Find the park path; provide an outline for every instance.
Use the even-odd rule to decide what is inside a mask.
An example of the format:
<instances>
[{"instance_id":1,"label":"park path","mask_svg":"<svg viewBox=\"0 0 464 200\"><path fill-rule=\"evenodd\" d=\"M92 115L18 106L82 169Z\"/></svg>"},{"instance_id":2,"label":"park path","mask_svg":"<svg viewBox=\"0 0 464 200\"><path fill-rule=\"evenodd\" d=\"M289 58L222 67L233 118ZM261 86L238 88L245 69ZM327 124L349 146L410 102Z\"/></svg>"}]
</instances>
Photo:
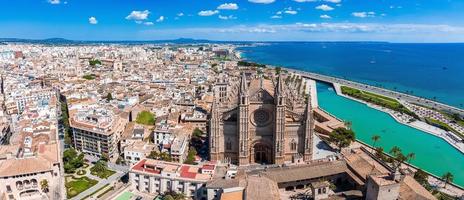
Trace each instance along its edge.
<instances>
[{"instance_id":1,"label":"park path","mask_svg":"<svg viewBox=\"0 0 464 200\"><path fill-rule=\"evenodd\" d=\"M98 183L92 187L86 190L74 197L69 200L78 200L82 199L88 195L91 194L107 184L111 184L117 181L128 172L129 167L125 166L117 165L109 162L108 164L108 168L112 170L116 171L116 173L106 179L102 179L98 177L93 175L89 172L91 167L86 168L87 172L86 176L87 176L92 179L94 179L98 181ZM85 159L87 159L91 162L98 160L98 158L86 155Z\"/></svg>"}]
</instances>

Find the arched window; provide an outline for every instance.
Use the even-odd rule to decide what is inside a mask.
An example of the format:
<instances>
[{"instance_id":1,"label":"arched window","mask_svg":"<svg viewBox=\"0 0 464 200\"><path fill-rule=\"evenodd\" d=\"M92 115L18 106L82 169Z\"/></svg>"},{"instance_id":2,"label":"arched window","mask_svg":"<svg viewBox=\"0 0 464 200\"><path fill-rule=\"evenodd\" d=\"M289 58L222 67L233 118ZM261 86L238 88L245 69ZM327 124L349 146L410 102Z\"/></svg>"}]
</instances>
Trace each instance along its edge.
<instances>
[{"instance_id":1,"label":"arched window","mask_svg":"<svg viewBox=\"0 0 464 200\"><path fill-rule=\"evenodd\" d=\"M297 149L297 145L295 141L296 140L292 140L290 144L291 150L294 151Z\"/></svg>"},{"instance_id":2,"label":"arched window","mask_svg":"<svg viewBox=\"0 0 464 200\"><path fill-rule=\"evenodd\" d=\"M232 150L232 145L230 140L227 140L226 145L226 150Z\"/></svg>"}]
</instances>

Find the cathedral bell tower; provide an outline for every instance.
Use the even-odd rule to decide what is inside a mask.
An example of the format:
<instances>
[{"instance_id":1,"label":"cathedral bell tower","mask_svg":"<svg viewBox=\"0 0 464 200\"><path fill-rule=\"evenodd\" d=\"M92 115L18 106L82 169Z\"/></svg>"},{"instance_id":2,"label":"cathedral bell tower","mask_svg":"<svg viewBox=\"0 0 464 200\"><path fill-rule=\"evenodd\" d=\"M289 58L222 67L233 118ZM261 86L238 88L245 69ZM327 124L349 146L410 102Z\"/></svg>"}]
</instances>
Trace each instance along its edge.
<instances>
[{"instance_id":1,"label":"cathedral bell tower","mask_svg":"<svg viewBox=\"0 0 464 200\"><path fill-rule=\"evenodd\" d=\"M218 105L217 100L218 102L217 98L214 98L212 107L211 111L211 115L210 126L209 125L210 131L209 144L210 146L209 151L210 149L210 154L211 160L221 160L221 158L219 155L219 149L220 129L220 117Z\"/></svg>"},{"instance_id":2,"label":"cathedral bell tower","mask_svg":"<svg viewBox=\"0 0 464 200\"><path fill-rule=\"evenodd\" d=\"M238 134L239 156L238 154L239 160L239 165L245 165L249 164L249 150L248 152L249 146L249 131L248 127L249 121L249 104L248 85L245 74L242 73L240 85L239 98L239 111L238 128L239 126Z\"/></svg>"},{"instance_id":3,"label":"cathedral bell tower","mask_svg":"<svg viewBox=\"0 0 464 200\"><path fill-rule=\"evenodd\" d=\"M275 92L275 133L274 138L275 144L275 153L274 151L275 157L275 164L283 164L285 159L284 155L285 139L284 141L285 135L285 114L286 100L284 90L284 86L283 84L281 75L278 76Z\"/></svg>"},{"instance_id":4,"label":"cathedral bell tower","mask_svg":"<svg viewBox=\"0 0 464 200\"><path fill-rule=\"evenodd\" d=\"M314 127L314 122L312 109L311 102L311 97L309 96L308 95L306 111L305 112L306 117L305 124L305 131L304 150L304 159L305 161L309 161L312 160L313 146L312 147L313 141L313 131L312 127Z\"/></svg>"}]
</instances>

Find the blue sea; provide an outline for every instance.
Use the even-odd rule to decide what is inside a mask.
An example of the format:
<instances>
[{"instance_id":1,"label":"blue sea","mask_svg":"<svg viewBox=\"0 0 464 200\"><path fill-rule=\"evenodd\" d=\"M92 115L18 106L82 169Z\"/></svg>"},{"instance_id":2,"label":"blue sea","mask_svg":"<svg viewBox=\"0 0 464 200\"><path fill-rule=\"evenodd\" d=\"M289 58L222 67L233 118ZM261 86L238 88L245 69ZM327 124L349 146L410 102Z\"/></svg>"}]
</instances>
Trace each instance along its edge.
<instances>
[{"instance_id":1,"label":"blue sea","mask_svg":"<svg viewBox=\"0 0 464 200\"><path fill-rule=\"evenodd\" d=\"M279 43L267 43L255 46L239 48L243 53L244 58L251 61L280 66L324 74L343 78L382 87L431 99L464 109L464 43L442 44L418 44L363 42L281 42Z\"/></svg>"}]
</instances>

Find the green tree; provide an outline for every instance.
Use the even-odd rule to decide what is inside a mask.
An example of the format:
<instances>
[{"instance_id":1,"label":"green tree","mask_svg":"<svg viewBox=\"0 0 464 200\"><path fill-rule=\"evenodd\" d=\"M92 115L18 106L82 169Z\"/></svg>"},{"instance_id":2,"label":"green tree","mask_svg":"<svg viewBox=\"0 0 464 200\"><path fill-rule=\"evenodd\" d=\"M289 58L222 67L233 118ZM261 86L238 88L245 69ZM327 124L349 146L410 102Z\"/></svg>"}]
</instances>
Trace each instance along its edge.
<instances>
[{"instance_id":1,"label":"green tree","mask_svg":"<svg viewBox=\"0 0 464 200\"><path fill-rule=\"evenodd\" d=\"M163 200L176 200L170 195L165 195L163 198Z\"/></svg>"},{"instance_id":2,"label":"green tree","mask_svg":"<svg viewBox=\"0 0 464 200\"><path fill-rule=\"evenodd\" d=\"M197 150L196 152L195 148L191 147L189 150L187 157L187 159L183 162L186 164L194 164L195 162L195 158L197 154Z\"/></svg>"},{"instance_id":3,"label":"green tree","mask_svg":"<svg viewBox=\"0 0 464 200\"><path fill-rule=\"evenodd\" d=\"M195 128L192 134L194 136L192 137L201 138L203 134L203 130L202 132L199 128Z\"/></svg>"},{"instance_id":4,"label":"green tree","mask_svg":"<svg viewBox=\"0 0 464 200\"><path fill-rule=\"evenodd\" d=\"M411 160L415 159L415 153L411 153L413 152L409 153L406 155L406 157L408 161L408 163L411 163Z\"/></svg>"},{"instance_id":5,"label":"green tree","mask_svg":"<svg viewBox=\"0 0 464 200\"><path fill-rule=\"evenodd\" d=\"M428 182L428 174L422 170L420 169L417 170L419 171L416 171L414 175L414 179L419 183L424 186L429 185Z\"/></svg>"},{"instance_id":6,"label":"green tree","mask_svg":"<svg viewBox=\"0 0 464 200\"><path fill-rule=\"evenodd\" d=\"M48 180L44 179L40 181L40 185L43 192L47 192L49 191L49 187Z\"/></svg>"},{"instance_id":7,"label":"green tree","mask_svg":"<svg viewBox=\"0 0 464 200\"><path fill-rule=\"evenodd\" d=\"M112 100L113 100L112 94L110 92L106 95L105 99L106 97L106 101L108 101L108 102Z\"/></svg>"},{"instance_id":8,"label":"green tree","mask_svg":"<svg viewBox=\"0 0 464 200\"><path fill-rule=\"evenodd\" d=\"M329 134L329 141L334 143L339 149L341 151L342 148L347 147L355 140L355 134L352 130L344 128L337 128Z\"/></svg>"},{"instance_id":9,"label":"green tree","mask_svg":"<svg viewBox=\"0 0 464 200\"><path fill-rule=\"evenodd\" d=\"M99 65L101 65L102 64L100 60L96 59L92 60L89 60L89 65L94 66L98 64Z\"/></svg>"},{"instance_id":10,"label":"green tree","mask_svg":"<svg viewBox=\"0 0 464 200\"><path fill-rule=\"evenodd\" d=\"M390 152L393 156L394 157L400 153L401 153L401 149L397 146L393 146L391 150L390 151Z\"/></svg>"},{"instance_id":11,"label":"green tree","mask_svg":"<svg viewBox=\"0 0 464 200\"><path fill-rule=\"evenodd\" d=\"M375 156L384 161L386 160L384 153L384 149L381 147L377 147L376 149Z\"/></svg>"},{"instance_id":12,"label":"green tree","mask_svg":"<svg viewBox=\"0 0 464 200\"><path fill-rule=\"evenodd\" d=\"M100 173L104 173L107 169L107 165L106 162L100 161L101 160L97 161L93 167L92 166L91 171L98 173L96 174Z\"/></svg>"},{"instance_id":13,"label":"green tree","mask_svg":"<svg viewBox=\"0 0 464 200\"><path fill-rule=\"evenodd\" d=\"M158 159L160 155L157 151L151 151L149 155L148 154L147 158L154 159Z\"/></svg>"},{"instance_id":14,"label":"green tree","mask_svg":"<svg viewBox=\"0 0 464 200\"><path fill-rule=\"evenodd\" d=\"M108 154L106 153L102 153L100 159L101 160L105 162L108 162L110 159Z\"/></svg>"},{"instance_id":15,"label":"green tree","mask_svg":"<svg viewBox=\"0 0 464 200\"><path fill-rule=\"evenodd\" d=\"M371 139L373 142L373 147L376 148L376 144L380 139L381 137L378 135L373 135L371 138Z\"/></svg>"},{"instance_id":16,"label":"green tree","mask_svg":"<svg viewBox=\"0 0 464 200\"><path fill-rule=\"evenodd\" d=\"M278 75L281 73L282 69L281 67L276 67L275 69L275 73Z\"/></svg>"},{"instance_id":17,"label":"green tree","mask_svg":"<svg viewBox=\"0 0 464 200\"><path fill-rule=\"evenodd\" d=\"M163 152L159 154L159 159L162 160L170 162L172 161L172 159L171 155L165 152Z\"/></svg>"},{"instance_id":18,"label":"green tree","mask_svg":"<svg viewBox=\"0 0 464 200\"><path fill-rule=\"evenodd\" d=\"M73 148L68 148L70 149L66 149L63 153L63 162L66 163L74 159L77 155L77 151Z\"/></svg>"},{"instance_id":19,"label":"green tree","mask_svg":"<svg viewBox=\"0 0 464 200\"><path fill-rule=\"evenodd\" d=\"M441 178L444 180L445 184L444 183L444 188L446 188L447 184L451 183L453 181L454 177L454 175L450 172L445 172L447 173L443 174Z\"/></svg>"}]
</instances>

